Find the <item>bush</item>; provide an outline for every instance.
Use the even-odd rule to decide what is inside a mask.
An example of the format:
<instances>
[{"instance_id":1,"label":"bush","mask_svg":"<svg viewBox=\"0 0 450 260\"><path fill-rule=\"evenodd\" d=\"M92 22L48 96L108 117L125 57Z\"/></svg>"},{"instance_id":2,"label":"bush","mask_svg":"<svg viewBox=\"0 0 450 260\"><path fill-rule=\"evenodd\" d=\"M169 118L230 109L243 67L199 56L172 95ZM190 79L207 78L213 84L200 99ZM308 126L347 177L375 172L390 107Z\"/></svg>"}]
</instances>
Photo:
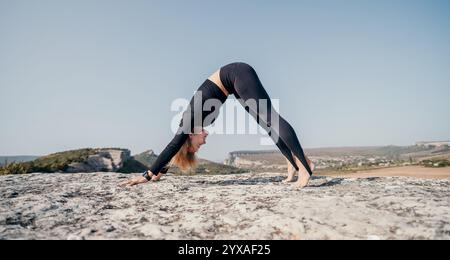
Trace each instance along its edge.
<instances>
[{"instance_id":1,"label":"bush","mask_svg":"<svg viewBox=\"0 0 450 260\"><path fill-rule=\"evenodd\" d=\"M19 174L26 174L28 170L26 166L21 163L19 163L13 162L8 164L7 161L6 164L4 166L0 167L0 175Z\"/></svg>"},{"instance_id":2,"label":"bush","mask_svg":"<svg viewBox=\"0 0 450 260\"><path fill-rule=\"evenodd\" d=\"M30 168L32 172L41 172L45 173L64 172L68 169L69 165L74 162L85 162L89 156L94 154L99 150L88 148L84 148L86 149L81 149L62 152L56 153L41 157L37 159L30 163Z\"/></svg>"},{"instance_id":3,"label":"bush","mask_svg":"<svg viewBox=\"0 0 450 260\"><path fill-rule=\"evenodd\" d=\"M450 161L449 161L445 159L438 159L430 160L429 159L421 161L421 165L425 166L426 167L438 168L443 167L449 167L450 165Z\"/></svg>"}]
</instances>

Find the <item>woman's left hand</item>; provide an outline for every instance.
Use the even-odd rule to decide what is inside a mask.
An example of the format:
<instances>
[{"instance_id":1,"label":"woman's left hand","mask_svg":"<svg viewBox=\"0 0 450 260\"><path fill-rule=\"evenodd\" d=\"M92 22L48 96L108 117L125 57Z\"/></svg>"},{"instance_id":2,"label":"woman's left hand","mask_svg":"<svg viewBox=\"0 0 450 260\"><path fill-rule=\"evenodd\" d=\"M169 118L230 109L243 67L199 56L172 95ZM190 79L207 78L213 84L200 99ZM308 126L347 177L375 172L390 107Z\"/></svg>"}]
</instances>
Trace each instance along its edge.
<instances>
[{"instance_id":1,"label":"woman's left hand","mask_svg":"<svg viewBox=\"0 0 450 260\"><path fill-rule=\"evenodd\" d=\"M154 182L159 181L161 178L162 177L162 173L157 174L159 175L152 175L151 181L152 180Z\"/></svg>"},{"instance_id":2,"label":"woman's left hand","mask_svg":"<svg viewBox=\"0 0 450 260\"><path fill-rule=\"evenodd\" d=\"M142 176L138 176L126 181L119 184L120 187L129 187L141 184L147 183L149 181L144 177Z\"/></svg>"},{"instance_id":3,"label":"woman's left hand","mask_svg":"<svg viewBox=\"0 0 450 260\"><path fill-rule=\"evenodd\" d=\"M129 187L137 185L142 184L149 182L144 176L138 176L126 181L119 184L120 187ZM159 175L155 175L151 174L151 181L155 182L160 180L161 176L162 178L162 173L157 174Z\"/></svg>"}]
</instances>

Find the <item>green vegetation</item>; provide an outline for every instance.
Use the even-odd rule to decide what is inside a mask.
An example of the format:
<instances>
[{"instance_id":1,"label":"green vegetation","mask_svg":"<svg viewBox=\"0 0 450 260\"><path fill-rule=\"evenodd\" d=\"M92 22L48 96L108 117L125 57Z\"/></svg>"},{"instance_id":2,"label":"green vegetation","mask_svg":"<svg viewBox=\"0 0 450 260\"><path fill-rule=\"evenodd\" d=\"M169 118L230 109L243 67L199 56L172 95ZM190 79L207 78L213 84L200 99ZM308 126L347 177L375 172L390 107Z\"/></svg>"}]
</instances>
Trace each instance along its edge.
<instances>
[{"instance_id":1,"label":"green vegetation","mask_svg":"<svg viewBox=\"0 0 450 260\"><path fill-rule=\"evenodd\" d=\"M22 163L15 162L8 164L8 163L0 168L0 174L22 174L34 172L52 173L57 172L62 172L66 171L69 165L74 162L82 162L86 161L89 156L97 153L100 149L85 148L81 149L68 151L56 153L37 158L36 160L27 162L20 162ZM111 148L104 148L107 149L113 149Z\"/></svg>"},{"instance_id":2,"label":"green vegetation","mask_svg":"<svg viewBox=\"0 0 450 260\"><path fill-rule=\"evenodd\" d=\"M87 160L89 156L97 153L99 149L85 148L86 149L81 149L62 152L56 153L41 157L33 161L24 163L25 165L29 165L30 172L39 172L50 173L57 172L61 171L62 172L66 171L68 167L71 163L78 162L82 163Z\"/></svg>"},{"instance_id":3,"label":"green vegetation","mask_svg":"<svg viewBox=\"0 0 450 260\"><path fill-rule=\"evenodd\" d=\"M192 170L189 174L213 174L217 175L226 174L236 174L248 172L248 170L238 168L231 166L226 165L212 162L208 162L203 164L198 165L198 167ZM174 173L178 174L182 174L180 170L176 167L175 168Z\"/></svg>"},{"instance_id":4,"label":"green vegetation","mask_svg":"<svg viewBox=\"0 0 450 260\"><path fill-rule=\"evenodd\" d=\"M341 165L333 167L326 168L326 170L329 170L339 172L353 172L367 170L379 169L386 168L402 166L406 161L400 160L389 160L391 161L387 161L379 162L380 161L372 162L348 163L344 163ZM412 159L409 160L410 165L417 165L412 162Z\"/></svg>"},{"instance_id":5,"label":"green vegetation","mask_svg":"<svg viewBox=\"0 0 450 260\"><path fill-rule=\"evenodd\" d=\"M427 159L420 162L420 165L422 165L425 167L436 168L445 167L449 167L450 165L450 161L446 159L440 159L436 158L438 159Z\"/></svg>"},{"instance_id":6,"label":"green vegetation","mask_svg":"<svg viewBox=\"0 0 450 260\"><path fill-rule=\"evenodd\" d=\"M5 165L1 166L0 169L0 175L19 174L23 174L27 173L27 168L24 167L22 163L13 162L11 163L5 162Z\"/></svg>"}]
</instances>

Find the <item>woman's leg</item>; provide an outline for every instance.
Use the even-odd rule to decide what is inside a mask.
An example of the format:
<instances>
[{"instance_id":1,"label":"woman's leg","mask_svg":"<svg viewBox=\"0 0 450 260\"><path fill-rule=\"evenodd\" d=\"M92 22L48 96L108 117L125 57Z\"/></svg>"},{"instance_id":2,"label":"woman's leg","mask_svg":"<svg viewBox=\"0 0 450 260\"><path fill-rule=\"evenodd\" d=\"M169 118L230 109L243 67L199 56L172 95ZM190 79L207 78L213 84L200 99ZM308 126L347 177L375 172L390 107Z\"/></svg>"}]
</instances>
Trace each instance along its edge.
<instances>
[{"instance_id":1,"label":"woman's leg","mask_svg":"<svg viewBox=\"0 0 450 260\"><path fill-rule=\"evenodd\" d=\"M287 158L286 159L288 171L288 177L284 180L282 181L285 182L293 182L294 180L295 175L297 171L295 169Z\"/></svg>"},{"instance_id":2,"label":"woman's leg","mask_svg":"<svg viewBox=\"0 0 450 260\"><path fill-rule=\"evenodd\" d=\"M238 95L240 94L236 94L236 96L241 104L250 115L255 118L255 119L260 126L267 132L268 132L274 142L278 148L285 157L292 165L298 172L298 166L297 168L296 163L291 151L284 141L280 138L279 137L276 141L274 137L271 133L271 129L268 125L265 119L263 119L263 112L257 113L258 109L253 109L249 108L252 106L247 105L243 99Z\"/></svg>"},{"instance_id":3,"label":"woman's leg","mask_svg":"<svg viewBox=\"0 0 450 260\"><path fill-rule=\"evenodd\" d=\"M282 153L291 163L296 170L299 170L297 164L292 155L293 153L311 176L312 172L305 157L305 155L295 132L291 125L282 117L278 113L273 107L270 98L259 79L254 69L250 66L244 63L240 63L236 68L236 78L234 84L236 97L245 107L245 108L258 122L269 134Z\"/></svg>"}]
</instances>

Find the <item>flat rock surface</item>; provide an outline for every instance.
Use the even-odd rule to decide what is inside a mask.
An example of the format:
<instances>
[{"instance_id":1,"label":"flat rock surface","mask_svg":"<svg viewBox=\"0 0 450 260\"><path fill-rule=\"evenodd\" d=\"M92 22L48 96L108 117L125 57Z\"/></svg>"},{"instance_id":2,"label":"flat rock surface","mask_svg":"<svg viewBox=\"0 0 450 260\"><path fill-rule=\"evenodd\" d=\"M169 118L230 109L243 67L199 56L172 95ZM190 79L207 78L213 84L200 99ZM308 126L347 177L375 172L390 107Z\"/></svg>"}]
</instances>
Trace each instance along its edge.
<instances>
[{"instance_id":1,"label":"flat rock surface","mask_svg":"<svg viewBox=\"0 0 450 260\"><path fill-rule=\"evenodd\" d=\"M53 174L34 174L14 176L0 176L0 239L232 239L450 239L450 180L422 179L407 177L342 178L326 177L313 177L309 187L302 190L295 189L293 184L282 183L286 173L269 173L205 176L165 176L161 181L128 188L117 187L118 183L127 179L131 175L100 173Z\"/></svg>"}]
</instances>

